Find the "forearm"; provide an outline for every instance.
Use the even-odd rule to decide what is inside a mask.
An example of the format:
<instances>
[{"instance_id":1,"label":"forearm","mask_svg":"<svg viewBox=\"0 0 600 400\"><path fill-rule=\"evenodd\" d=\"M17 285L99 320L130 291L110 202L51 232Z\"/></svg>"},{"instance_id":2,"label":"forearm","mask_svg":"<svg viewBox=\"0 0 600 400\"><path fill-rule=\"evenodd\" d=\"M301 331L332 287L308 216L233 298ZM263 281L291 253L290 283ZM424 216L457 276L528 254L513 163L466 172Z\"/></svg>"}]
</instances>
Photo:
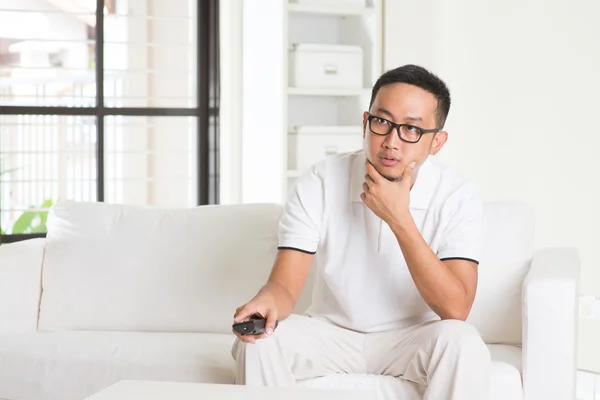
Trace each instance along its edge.
<instances>
[{"instance_id":1,"label":"forearm","mask_svg":"<svg viewBox=\"0 0 600 400\"><path fill-rule=\"evenodd\" d=\"M286 287L275 280L272 277L261 289L257 295L258 296L270 296L274 301L275 306L277 310L277 317L280 321L286 318L292 313L296 302L289 290L285 288Z\"/></svg>"},{"instance_id":2,"label":"forearm","mask_svg":"<svg viewBox=\"0 0 600 400\"><path fill-rule=\"evenodd\" d=\"M407 264L412 277L418 290L425 301L435 313L439 315L441 319L454 319L465 320L470 310L471 304L465 287L455 274L436 256L422 236L414 222L413 218L409 215L400 222L390 226L396 237Z\"/></svg>"},{"instance_id":3,"label":"forearm","mask_svg":"<svg viewBox=\"0 0 600 400\"><path fill-rule=\"evenodd\" d=\"M260 290L259 295L271 296L277 311L277 318L280 320L287 318L292 312L300 296L311 267L314 255L294 250L285 249L278 251L274 267L265 286Z\"/></svg>"}]
</instances>

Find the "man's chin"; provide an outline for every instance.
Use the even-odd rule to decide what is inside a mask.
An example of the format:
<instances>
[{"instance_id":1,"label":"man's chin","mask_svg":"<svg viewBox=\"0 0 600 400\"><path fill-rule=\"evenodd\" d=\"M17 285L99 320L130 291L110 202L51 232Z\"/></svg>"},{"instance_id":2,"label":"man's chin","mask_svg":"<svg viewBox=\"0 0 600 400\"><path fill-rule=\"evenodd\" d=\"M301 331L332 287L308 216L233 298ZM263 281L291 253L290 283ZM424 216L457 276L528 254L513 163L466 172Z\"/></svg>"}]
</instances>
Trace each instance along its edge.
<instances>
[{"instance_id":1,"label":"man's chin","mask_svg":"<svg viewBox=\"0 0 600 400\"><path fill-rule=\"evenodd\" d=\"M379 166L375 168L381 176L388 180L388 181L395 182L401 180L401 175L399 174L392 174L389 167L383 166Z\"/></svg>"},{"instance_id":2,"label":"man's chin","mask_svg":"<svg viewBox=\"0 0 600 400\"><path fill-rule=\"evenodd\" d=\"M393 182L397 182L401 180L401 176L394 176L382 175L383 177L389 181Z\"/></svg>"},{"instance_id":3,"label":"man's chin","mask_svg":"<svg viewBox=\"0 0 600 400\"><path fill-rule=\"evenodd\" d=\"M380 175L389 181L394 182L401 180L401 173L394 171L397 168L381 164L377 158L375 163L369 160L369 161L377 171Z\"/></svg>"},{"instance_id":4,"label":"man's chin","mask_svg":"<svg viewBox=\"0 0 600 400\"><path fill-rule=\"evenodd\" d=\"M401 174L394 171L393 170L392 168L384 166L378 166L380 167L376 168L381 176L382 176L389 181L394 182L401 180Z\"/></svg>"}]
</instances>

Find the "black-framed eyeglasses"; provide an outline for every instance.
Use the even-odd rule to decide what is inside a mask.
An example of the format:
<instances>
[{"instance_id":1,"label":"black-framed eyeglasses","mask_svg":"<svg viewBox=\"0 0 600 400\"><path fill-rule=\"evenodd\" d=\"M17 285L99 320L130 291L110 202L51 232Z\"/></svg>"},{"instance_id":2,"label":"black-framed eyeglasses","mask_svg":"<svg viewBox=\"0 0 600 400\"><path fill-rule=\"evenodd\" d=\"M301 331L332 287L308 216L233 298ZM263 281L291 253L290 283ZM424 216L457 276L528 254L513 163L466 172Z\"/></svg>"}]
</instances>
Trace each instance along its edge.
<instances>
[{"instance_id":1,"label":"black-framed eyeglasses","mask_svg":"<svg viewBox=\"0 0 600 400\"><path fill-rule=\"evenodd\" d=\"M410 143L418 143L423 134L439 132L441 128L430 129L426 129L410 124L398 124L381 117L370 114L367 116L370 131L374 134L381 136L386 136L392 132L392 130L396 129L401 140Z\"/></svg>"}]
</instances>

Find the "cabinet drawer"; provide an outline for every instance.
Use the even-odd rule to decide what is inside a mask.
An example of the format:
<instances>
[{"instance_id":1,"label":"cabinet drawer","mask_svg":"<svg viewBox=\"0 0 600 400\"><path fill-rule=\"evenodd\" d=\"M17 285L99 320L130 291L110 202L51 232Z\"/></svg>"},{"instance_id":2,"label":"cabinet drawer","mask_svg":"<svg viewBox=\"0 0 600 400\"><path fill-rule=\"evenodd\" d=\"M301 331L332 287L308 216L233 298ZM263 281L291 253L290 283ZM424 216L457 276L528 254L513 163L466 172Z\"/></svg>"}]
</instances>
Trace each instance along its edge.
<instances>
[{"instance_id":1,"label":"cabinet drawer","mask_svg":"<svg viewBox=\"0 0 600 400\"><path fill-rule=\"evenodd\" d=\"M337 126L333 127L316 127L302 126L290 131L288 137L288 168L291 170L304 170L330 156L336 154L361 150L363 145L362 130L360 126L341 127Z\"/></svg>"},{"instance_id":2,"label":"cabinet drawer","mask_svg":"<svg viewBox=\"0 0 600 400\"><path fill-rule=\"evenodd\" d=\"M360 46L308 44L303 43L293 45L289 52L289 68L288 83L290 87L319 88L363 88L363 52Z\"/></svg>"}]
</instances>

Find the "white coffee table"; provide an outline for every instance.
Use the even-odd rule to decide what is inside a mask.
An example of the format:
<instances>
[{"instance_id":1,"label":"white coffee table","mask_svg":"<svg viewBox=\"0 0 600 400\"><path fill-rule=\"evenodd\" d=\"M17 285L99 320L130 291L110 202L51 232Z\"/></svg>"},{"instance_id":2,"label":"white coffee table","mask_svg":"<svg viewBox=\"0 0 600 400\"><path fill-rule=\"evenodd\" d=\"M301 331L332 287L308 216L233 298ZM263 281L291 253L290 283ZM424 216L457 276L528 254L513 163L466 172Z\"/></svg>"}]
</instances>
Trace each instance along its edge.
<instances>
[{"instance_id":1,"label":"white coffee table","mask_svg":"<svg viewBox=\"0 0 600 400\"><path fill-rule=\"evenodd\" d=\"M85 399L87 400L200 400L204 399L219 400L244 399L277 400L281 399L292 400L331 400L335 399L352 400L375 400L375 394L369 391L361 390L312 389L300 387L287 388L269 387L258 387L218 384L185 383L167 382L123 380Z\"/></svg>"}]
</instances>

